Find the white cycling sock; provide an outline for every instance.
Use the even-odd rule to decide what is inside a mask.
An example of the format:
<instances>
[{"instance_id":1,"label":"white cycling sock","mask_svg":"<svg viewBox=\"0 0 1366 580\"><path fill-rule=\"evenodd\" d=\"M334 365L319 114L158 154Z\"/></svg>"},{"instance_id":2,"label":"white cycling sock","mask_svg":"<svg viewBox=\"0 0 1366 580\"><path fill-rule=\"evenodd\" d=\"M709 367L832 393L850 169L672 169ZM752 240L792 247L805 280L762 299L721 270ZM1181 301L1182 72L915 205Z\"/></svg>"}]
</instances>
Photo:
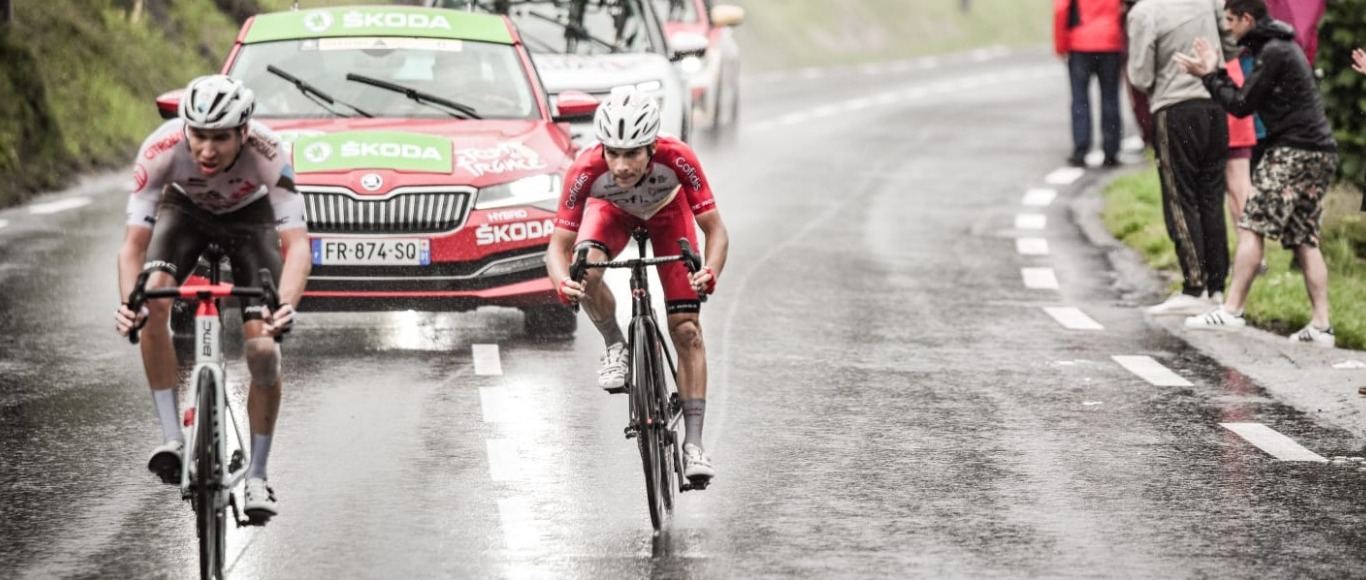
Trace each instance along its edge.
<instances>
[{"instance_id":1,"label":"white cycling sock","mask_svg":"<svg viewBox=\"0 0 1366 580\"><path fill-rule=\"evenodd\" d=\"M684 444L692 444L701 447L702 429L706 403L706 399L684 399L682 403L682 411L685 427L685 439Z\"/></svg>"},{"instance_id":2,"label":"white cycling sock","mask_svg":"<svg viewBox=\"0 0 1366 580\"><path fill-rule=\"evenodd\" d=\"M165 389L155 389L151 391L156 413L160 421L165 441L184 441L184 436L179 422L178 409L178 389L173 387Z\"/></svg>"},{"instance_id":3,"label":"white cycling sock","mask_svg":"<svg viewBox=\"0 0 1366 580\"><path fill-rule=\"evenodd\" d=\"M267 479L267 472L266 468L272 440L272 435L251 434L251 461L247 475L248 479L253 478Z\"/></svg>"}]
</instances>

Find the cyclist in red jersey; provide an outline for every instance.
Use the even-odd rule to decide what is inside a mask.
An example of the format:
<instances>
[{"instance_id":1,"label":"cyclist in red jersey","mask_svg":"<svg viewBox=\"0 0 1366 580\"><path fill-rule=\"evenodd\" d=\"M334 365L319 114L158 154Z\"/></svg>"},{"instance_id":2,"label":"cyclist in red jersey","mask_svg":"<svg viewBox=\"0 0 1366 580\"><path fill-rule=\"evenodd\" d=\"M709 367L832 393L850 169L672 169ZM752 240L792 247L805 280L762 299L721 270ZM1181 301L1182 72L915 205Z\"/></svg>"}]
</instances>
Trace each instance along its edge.
<instances>
[{"instance_id":1,"label":"cyclist in red jersey","mask_svg":"<svg viewBox=\"0 0 1366 580\"><path fill-rule=\"evenodd\" d=\"M674 137L659 135L660 111L653 98L634 90L615 91L597 110L594 121L598 144L582 152L568 171L546 260L549 274L565 304L580 302L608 345L599 372L599 386L611 390L623 388L628 361L623 332L615 317L616 299L602 280L602 270L590 270L582 284L570 279L568 268L574 248L587 244L591 261L609 260L626 248L632 228L641 224L649 231L655 256L678 255L678 238L686 238L697 248L696 227L701 229L707 239L703 251L706 267L691 275L680 261L659 266L658 274L664 290L669 333L678 355L678 384L685 424L684 459L685 477L712 478L715 472L701 444L707 385L707 371L704 342L699 319L700 295L712 293L727 258L728 236L706 178L692 148Z\"/></svg>"}]
</instances>

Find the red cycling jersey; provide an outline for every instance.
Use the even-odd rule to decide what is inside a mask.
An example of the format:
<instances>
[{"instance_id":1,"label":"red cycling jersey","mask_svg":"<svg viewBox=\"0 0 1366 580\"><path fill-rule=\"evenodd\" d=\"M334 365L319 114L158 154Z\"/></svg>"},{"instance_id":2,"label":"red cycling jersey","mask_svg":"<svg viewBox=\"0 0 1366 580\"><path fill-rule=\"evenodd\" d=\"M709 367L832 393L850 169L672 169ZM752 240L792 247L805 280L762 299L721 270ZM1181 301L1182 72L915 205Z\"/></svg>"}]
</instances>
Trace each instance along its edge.
<instances>
[{"instance_id":1,"label":"red cycling jersey","mask_svg":"<svg viewBox=\"0 0 1366 580\"><path fill-rule=\"evenodd\" d=\"M602 199L631 215L643 220L648 220L672 202L680 189L694 216L716 208L710 186L692 149L674 137L660 136L647 174L637 185L624 187L618 186L609 171L603 156L603 145L597 144L580 154L567 173L555 224L561 228L576 232L580 229L588 198Z\"/></svg>"}]
</instances>

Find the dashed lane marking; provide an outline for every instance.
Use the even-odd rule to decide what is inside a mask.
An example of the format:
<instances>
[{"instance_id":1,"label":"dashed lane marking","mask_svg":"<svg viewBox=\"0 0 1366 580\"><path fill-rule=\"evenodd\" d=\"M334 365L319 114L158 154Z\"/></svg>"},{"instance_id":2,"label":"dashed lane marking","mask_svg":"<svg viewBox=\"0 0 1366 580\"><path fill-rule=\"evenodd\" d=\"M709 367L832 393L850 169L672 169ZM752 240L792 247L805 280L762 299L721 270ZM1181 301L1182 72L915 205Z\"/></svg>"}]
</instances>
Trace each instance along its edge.
<instances>
[{"instance_id":1,"label":"dashed lane marking","mask_svg":"<svg viewBox=\"0 0 1366 580\"><path fill-rule=\"evenodd\" d=\"M0 219L0 229L4 228L8 225L8 221L6 220Z\"/></svg>"},{"instance_id":2,"label":"dashed lane marking","mask_svg":"<svg viewBox=\"0 0 1366 580\"><path fill-rule=\"evenodd\" d=\"M1104 330L1103 326L1085 314L1080 309L1073 307L1044 307L1045 312L1063 326L1068 329L1083 330Z\"/></svg>"},{"instance_id":3,"label":"dashed lane marking","mask_svg":"<svg viewBox=\"0 0 1366 580\"><path fill-rule=\"evenodd\" d=\"M522 473L516 441L505 439L488 439L486 443L490 475L492 480L496 482L512 481L518 479Z\"/></svg>"},{"instance_id":4,"label":"dashed lane marking","mask_svg":"<svg viewBox=\"0 0 1366 580\"><path fill-rule=\"evenodd\" d=\"M506 547L510 550L523 550L532 549L540 544L540 525L535 518L532 510L529 501L523 498L506 498L497 500L498 509Z\"/></svg>"},{"instance_id":5,"label":"dashed lane marking","mask_svg":"<svg viewBox=\"0 0 1366 580\"><path fill-rule=\"evenodd\" d=\"M1027 191L1022 199L1022 204L1028 206L1042 207L1047 206L1056 198L1057 192L1055 189L1041 188L1035 188Z\"/></svg>"},{"instance_id":6,"label":"dashed lane marking","mask_svg":"<svg viewBox=\"0 0 1366 580\"><path fill-rule=\"evenodd\" d=\"M1065 167L1054 170L1045 177L1046 184L1054 185L1070 185L1082 176L1085 172L1084 168L1070 167Z\"/></svg>"},{"instance_id":7,"label":"dashed lane marking","mask_svg":"<svg viewBox=\"0 0 1366 580\"><path fill-rule=\"evenodd\" d=\"M1111 357L1115 361L1134 374L1156 386L1194 386L1191 382L1180 376L1149 356L1136 356L1116 355Z\"/></svg>"},{"instance_id":8,"label":"dashed lane marking","mask_svg":"<svg viewBox=\"0 0 1366 580\"><path fill-rule=\"evenodd\" d=\"M1025 255L1049 255L1049 250L1047 240L1042 238L1019 238L1015 240L1018 253Z\"/></svg>"},{"instance_id":9,"label":"dashed lane marking","mask_svg":"<svg viewBox=\"0 0 1366 580\"><path fill-rule=\"evenodd\" d=\"M497 344L475 344L472 346L473 352L474 366L476 375L503 375L501 364L499 352L499 348Z\"/></svg>"},{"instance_id":10,"label":"dashed lane marking","mask_svg":"<svg viewBox=\"0 0 1366 580\"><path fill-rule=\"evenodd\" d=\"M32 205L29 209L30 213L36 215L43 215L56 213L78 208L89 204L93 201L87 197L74 197L46 203Z\"/></svg>"},{"instance_id":11,"label":"dashed lane marking","mask_svg":"<svg viewBox=\"0 0 1366 580\"><path fill-rule=\"evenodd\" d=\"M1015 218L1015 229L1028 230L1043 230L1046 226L1046 216L1042 214L1018 214Z\"/></svg>"},{"instance_id":12,"label":"dashed lane marking","mask_svg":"<svg viewBox=\"0 0 1366 580\"><path fill-rule=\"evenodd\" d=\"M1319 462L1327 462L1327 459L1305 448L1286 436L1263 424L1257 423L1221 423L1220 425L1232 431L1263 451L1282 461Z\"/></svg>"},{"instance_id":13,"label":"dashed lane marking","mask_svg":"<svg viewBox=\"0 0 1366 580\"><path fill-rule=\"evenodd\" d=\"M1036 289L1046 289L1055 290L1059 288L1058 281L1052 268L1022 268L1021 271L1024 283L1027 288Z\"/></svg>"}]
</instances>

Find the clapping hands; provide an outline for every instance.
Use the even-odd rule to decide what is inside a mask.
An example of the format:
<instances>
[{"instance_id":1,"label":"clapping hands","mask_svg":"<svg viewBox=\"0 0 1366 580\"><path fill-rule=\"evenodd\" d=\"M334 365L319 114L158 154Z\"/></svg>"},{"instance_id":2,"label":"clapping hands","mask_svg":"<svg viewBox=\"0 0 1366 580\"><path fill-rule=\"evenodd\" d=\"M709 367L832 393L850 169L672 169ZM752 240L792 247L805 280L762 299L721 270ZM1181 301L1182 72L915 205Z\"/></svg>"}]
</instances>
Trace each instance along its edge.
<instances>
[{"instance_id":1,"label":"clapping hands","mask_svg":"<svg viewBox=\"0 0 1366 580\"><path fill-rule=\"evenodd\" d=\"M1358 48L1352 52L1353 64L1352 68L1359 73L1366 75L1366 50Z\"/></svg>"},{"instance_id":2,"label":"clapping hands","mask_svg":"<svg viewBox=\"0 0 1366 580\"><path fill-rule=\"evenodd\" d=\"M1179 52L1173 55L1173 60L1188 73L1198 77L1202 77L1218 70L1219 55L1205 38L1201 37L1196 39L1192 45L1194 56Z\"/></svg>"}]
</instances>

